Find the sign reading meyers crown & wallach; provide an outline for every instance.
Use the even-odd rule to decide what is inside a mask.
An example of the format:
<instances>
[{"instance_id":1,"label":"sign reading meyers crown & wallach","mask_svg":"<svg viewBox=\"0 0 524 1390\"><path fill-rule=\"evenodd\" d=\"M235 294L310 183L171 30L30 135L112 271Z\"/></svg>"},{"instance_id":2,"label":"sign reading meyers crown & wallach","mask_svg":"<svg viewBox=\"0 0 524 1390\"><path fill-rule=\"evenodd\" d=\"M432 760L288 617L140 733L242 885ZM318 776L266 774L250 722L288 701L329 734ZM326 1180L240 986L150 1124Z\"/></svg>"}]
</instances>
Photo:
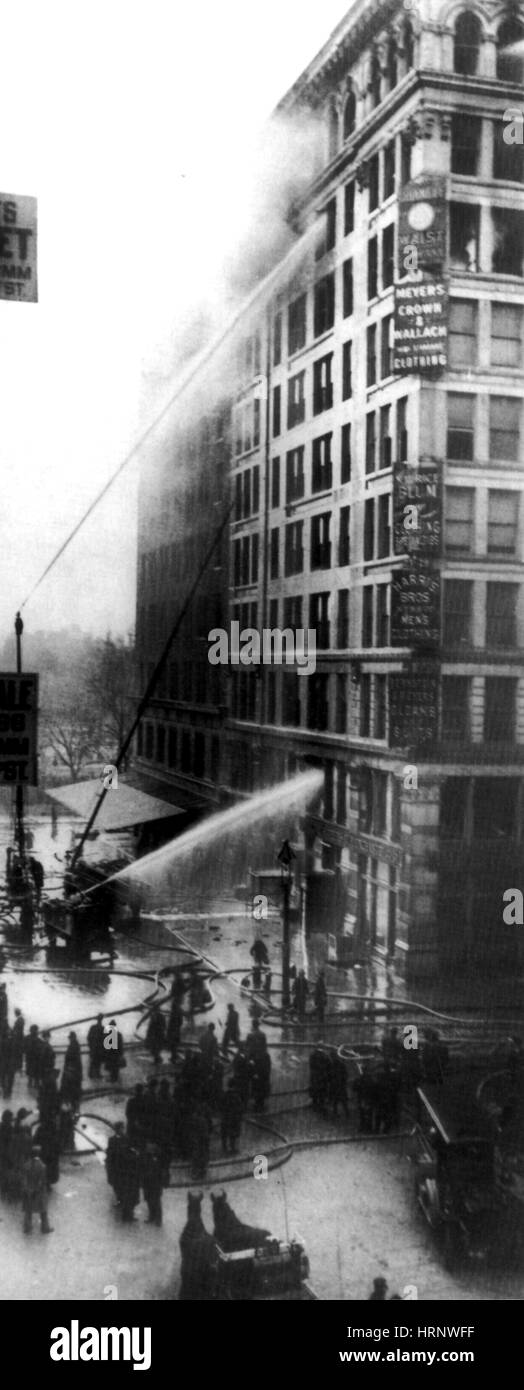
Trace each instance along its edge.
<instances>
[{"instance_id":1,"label":"sign reading meyers crown & wallach","mask_svg":"<svg viewBox=\"0 0 524 1390\"><path fill-rule=\"evenodd\" d=\"M434 371L447 366L448 311L448 284L441 278L436 278L425 275L422 279L403 282L395 286L393 363L395 372L417 372Z\"/></svg>"},{"instance_id":2,"label":"sign reading meyers crown & wallach","mask_svg":"<svg viewBox=\"0 0 524 1390\"><path fill-rule=\"evenodd\" d=\"M37 201L35 197L0 193L0 299L20 301L38 303L37 280Z\"/></svg>"},{"instance_id":3,"label":"sign reading meyers crown & wallach","mask_svg":"<svg viewBox=\"0 0 524 1390\"><path fill-rule=\"evenodd\" d=\"M38 701L38 675L34 673L0 673L0 784L19 785L37 785L37 723Z\"/></svg>"}]
</instances>

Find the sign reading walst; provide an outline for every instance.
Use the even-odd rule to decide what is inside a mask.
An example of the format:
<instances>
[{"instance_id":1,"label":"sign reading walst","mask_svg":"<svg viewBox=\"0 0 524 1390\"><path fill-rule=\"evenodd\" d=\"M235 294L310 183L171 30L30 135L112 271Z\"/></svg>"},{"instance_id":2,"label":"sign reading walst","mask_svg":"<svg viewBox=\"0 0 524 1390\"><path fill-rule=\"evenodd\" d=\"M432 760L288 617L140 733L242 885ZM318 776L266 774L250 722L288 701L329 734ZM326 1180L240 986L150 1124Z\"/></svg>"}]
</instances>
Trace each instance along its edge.
<instances>
[{"instance_id":1,"label":"sign reading walst","mask_svg":"<svg viewBox=\"0 0 524 1390\"><path fill-rule=\"evenodd\" d=\"M399 275L422 270L440 271L445 263L447 251L447 182L446 176L426 174L408 183L401 191L399 197L398 248Z\"/></svg>"},{"instance_id":2,"label":"sign reading walst","mask_svg":"<svg viewBox=\"0 0 524 1390\"><path fill-rule=\"evenodd\" d=\"M446 282L441 278L430 277L426 274L419 280L405 281L395 286L394 313L394 340L393 359L394 371L402 373L432 371L445 368L447 364L448 312L448 291Z\"/></svg>"},{"instance_id":3,"label":"sign reading walst","mask_svg":"<svg viewBox=\"0 0 524 1390\"><path fill-rule=\"evenodd\" d=\"M0 673L0 784L19 785L37 785L37 723L38 701L38 675L33 673Z\"/></svg>"},{"instance_id":4,"label":"sign reading walst","mask_svg":"<svg viewBox=\"0 0 524 1390\"><path fill-rule=\"evenodd\" d=\"M1 193L0 198L0 299L20 301L38 303L37 279L37 198Z\"/></svg>"}]
</instances>

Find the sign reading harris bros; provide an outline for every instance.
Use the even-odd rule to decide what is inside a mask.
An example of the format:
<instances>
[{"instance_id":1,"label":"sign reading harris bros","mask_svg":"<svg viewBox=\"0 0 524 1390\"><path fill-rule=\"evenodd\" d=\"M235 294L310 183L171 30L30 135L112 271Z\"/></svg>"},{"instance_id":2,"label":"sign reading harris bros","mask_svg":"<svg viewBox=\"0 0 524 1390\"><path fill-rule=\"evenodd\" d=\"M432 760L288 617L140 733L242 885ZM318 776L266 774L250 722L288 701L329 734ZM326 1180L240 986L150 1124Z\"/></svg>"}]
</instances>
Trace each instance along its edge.
<instances>
[{"instance_id":1,"label":"sign reading harris bros","mask_svg":"<svg viewBox=\"0 0 524 1390\"><path fill-rule=\"evenodd\" d=\"M37 282L37 201L35 197L6 194L0 194L0 299L38 303Z\"/></svg>"},{"instance_id":2,"label":"sign reading harris bros","mask_svg":"<svg viewBox=\"0 0 524 1390\"><path fill-rule=\"evenodd\" d=\"M447 366L448 309L448 290L445 280L426 276L416 281L408 281L395 285L393 371L405 373L439 369Z\"/></svg>"},{"instance_id":3,"label":"sign reading harris bros","mask_svg":"<svg viewBox=\"0 0 524 1390\"><path fill-rule=\"evenodd\" d=\"M38 674L0 673L0 784L21 785L37 785L37 722L38 700Z\"/></svg>"}]
</instances>

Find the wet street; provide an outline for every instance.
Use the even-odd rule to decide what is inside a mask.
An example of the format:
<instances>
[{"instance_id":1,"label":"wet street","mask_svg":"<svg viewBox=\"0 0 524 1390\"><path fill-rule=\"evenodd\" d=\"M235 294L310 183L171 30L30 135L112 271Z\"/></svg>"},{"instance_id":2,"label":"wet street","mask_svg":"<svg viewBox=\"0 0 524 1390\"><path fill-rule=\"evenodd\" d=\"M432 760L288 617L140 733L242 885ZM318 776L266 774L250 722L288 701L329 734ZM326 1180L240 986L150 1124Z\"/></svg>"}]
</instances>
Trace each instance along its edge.
<instances>
[{"instance_id":1,"label":"wet street","mask_svg":"<svg viewBox=\"0 0 524 1390\"><path fill-rule=\"evenodd\" d=\"M38 1230L24 1237L20 1207L1 1203L0 1222L4 1254L0 1276L1 1299L144 1299L177 1297L180 1277L179 1238L186 1219L186 1196L191 1183L187 1164L172 1163L161 1230L145 1224L146 1205L139 1205L133 1226L121 1225L105 1175L105 1147L115 1121L124 1118L126 1102L135 1082L152 1076L173 1080L174 1071L165 1051L161 1064L154 1066L144 1043L144 1001L164 997L170 968L196 955L209 967L210 1009L185 1018L181 1045L194 1046L211 1020L220 1039L229 1002L239 1010L242 1037L250 1030L254 1000L250 972L255 926L242 900L225 894L188 912L187 899L168 891L143 911L139 929L118 928L115 959L65 968L50 963L37 932L32 950L22 946L11 918L3 916L4 981L7 986L10 1022L18 1006L27 1021L49 1029L60 1067L71 1026L82 1044L84 1084L74 1152L61 1158L61 1177L50 1198L51 1235L45 1241ZM367 1300L373 1279L383 1274L391 1291L422 1300L519 1300L523 1294L521 1275L471 1270L451 1276L415 1202L407 1125L398 1136L360 1137L351 1085L349 1117L325 1118L312 1111L307 1091L309 1053L316 1040L344 1049L349 1083L357 1073L357 1057L379 1044L387 1015L373 1015L364 997L374 980L359 981L355 973L328 966L329 1013L321 1030L311 1012L305 1025L280 1023L275 996L257 995L272 1060L271 1098L265 1114L244 1116L239 1157L223 1158L216 1119L202 1213L207 1229L212 1230L210 1190L227 1185L229 1200L242 1220L268 1227L279 1239L301 1236L311 1261L310 1283L320 1300ZM117 1018L126 1043L127 1068L119 1086L87 1079L86 1038L90 1022L98 1013ZM48 817L32 817L33 853L44 862L47 890L59 889L63 856L70 843L71 823L61 819L53 841ZM494 1041L517 1007L508 1002L507 1017L484 1025L479 1014L462 1019L454 1000L451 1022L441 1025L451 1043L460 1038L473 1048L482 1028ZM292 942L292 962L314 979L318 971L320 945L296 930ZM277 985L282 923L275 911L261 925ZM18 1074L9 1107L36 1109L25 1074ZM385 979L375 981L376 992L396 997L402 985ZM10 840L7 819L0 826L0 856ZM267 1157L267 1176L256 1177L259 1156ZM395 1018L414 1018L408 1003Z\"/></svg>"}]
</instances>

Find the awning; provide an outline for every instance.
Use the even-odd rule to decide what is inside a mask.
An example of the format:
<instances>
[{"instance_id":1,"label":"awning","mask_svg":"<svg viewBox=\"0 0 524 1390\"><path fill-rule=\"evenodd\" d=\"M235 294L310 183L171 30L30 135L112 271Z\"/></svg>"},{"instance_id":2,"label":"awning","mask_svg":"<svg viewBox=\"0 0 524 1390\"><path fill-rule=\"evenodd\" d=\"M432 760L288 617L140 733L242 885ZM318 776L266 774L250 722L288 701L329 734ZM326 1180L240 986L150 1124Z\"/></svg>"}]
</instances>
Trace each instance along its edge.
<instances>
[{"instance_id":1,"label":"awning","mask_svg":"<svg viewBox=\"0 0 524 1390\"><path fill-rule=\"evenodd\" d=\"M188 815L183 809L124 784L119 778L118 786L108 789L92 828L101 831L118 831L161 819L175 818ZM70 784L46 791L47 796L87 822L94 809L102 788L100 777Z\"/></svg>"}]
</instances>

